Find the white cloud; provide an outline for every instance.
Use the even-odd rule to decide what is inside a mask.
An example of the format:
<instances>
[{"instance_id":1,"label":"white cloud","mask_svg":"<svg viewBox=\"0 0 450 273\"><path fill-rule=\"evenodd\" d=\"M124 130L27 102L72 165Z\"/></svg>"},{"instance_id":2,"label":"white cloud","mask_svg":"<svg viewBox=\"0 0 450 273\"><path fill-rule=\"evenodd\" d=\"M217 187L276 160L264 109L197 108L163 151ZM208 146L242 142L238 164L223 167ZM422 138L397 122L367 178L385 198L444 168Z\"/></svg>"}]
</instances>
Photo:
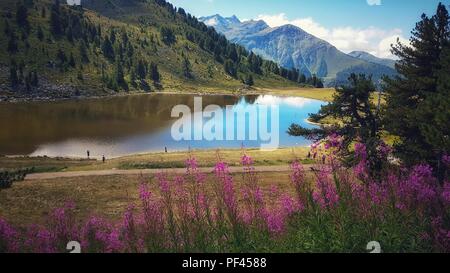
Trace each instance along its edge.
<instances>
[{"instance_id":1,"label":"white cloud","mask_svg":"<svg viewBox=\"0 0 450 273\"><path fill-rule=\"evenodd\" d=\"M408 40L403 37L402 30L396 28L387 30L374 27L363 28L345 27L327 28L321 25L310 17L304 18L298 18L290 21L283 12L279 14L271 15L264 14L259 15L256 19L265 21L269 26L274 27L290 24L297 26L317 37L329 42L340 50L347 53L357 50L361 51L365 51L382 58L393 58L393 57L390 51L390 45L395 42L398 37L403 43L408 43Z\"/></svg>"},{"instance_id":2,"label":"white cloud","mask_svg":"<svg viewBox=\"0 0 450 273\"><path fill-rule=\"evenodd\" d=\"M371 6L377 5L378 6L382 4L381 0L367 0L367 4Z\"/></svg>"}]
</instances>

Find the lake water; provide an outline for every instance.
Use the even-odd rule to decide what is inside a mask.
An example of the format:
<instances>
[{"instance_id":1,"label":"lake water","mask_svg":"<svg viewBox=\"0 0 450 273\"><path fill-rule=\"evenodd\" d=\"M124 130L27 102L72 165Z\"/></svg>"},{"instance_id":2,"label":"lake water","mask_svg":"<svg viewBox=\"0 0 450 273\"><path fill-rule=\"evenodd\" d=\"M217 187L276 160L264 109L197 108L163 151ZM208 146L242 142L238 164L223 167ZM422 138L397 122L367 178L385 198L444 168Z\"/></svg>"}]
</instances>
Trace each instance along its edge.
<instances>
[{"instance_id":1,"label":"lake water","mask_svg":"<svg viewBox=\"0 0 450 273\"><path fill-rule=\"evenodd\" d=\"M13 155L85 157L88 149L93 157L100 157L104 155L108 158L139 153L164 151L166 146L169 151L184 151L192 149L259 147L263 141L255 140L222 140L177 141L173 139L171 132L172 125L179 119L171 117L172 107L182 104L194 109L194 95L151 94L108 98L45 103L39 102L12 104L0 104L0 155ZM295 97L257 96L247 96L241 97L216 95L202 96L203 107L210 105L217 105L224 109L228 105L235 107L245 107L259 111L266 105L277 105L279 109L279 146L284 147L308 145L309 141L303 138L289 136L286 132L292 123L297 123L309 128L314 127L305 121L309 113L316 113L324 102L315 100ZM236 126L246 126L246 133L249 134L249 124L238 124L236 119ZM269 109L269 121L272 116Z\"/></svg>"}]
</instances>

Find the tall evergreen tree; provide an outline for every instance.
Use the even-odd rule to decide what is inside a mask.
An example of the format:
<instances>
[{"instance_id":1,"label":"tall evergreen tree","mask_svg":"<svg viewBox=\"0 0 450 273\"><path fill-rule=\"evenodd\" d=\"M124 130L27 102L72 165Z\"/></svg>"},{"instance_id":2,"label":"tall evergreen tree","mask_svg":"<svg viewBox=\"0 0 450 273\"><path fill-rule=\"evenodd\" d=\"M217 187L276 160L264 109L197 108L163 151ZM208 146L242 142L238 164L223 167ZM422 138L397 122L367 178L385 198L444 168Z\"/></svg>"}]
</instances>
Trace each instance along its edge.
<instances>
[{"instance_id":1,"label":"tall evergreen tree","mask_svg":"<svg viewBox=\"0 0 450 273\"><path fill-rule=\"evenodd\" d=\"M26 29L28 32L29 27L30 27L28 19L28 10L24 4L20 2L17 4L16 11L16 21L19 27Z\"/></svg>"},{"instance_id":2,"label":"tall evergreen tree","mask_svg":"<svg viewBox=\"0 0 450 273\"><path fill-rule=\"evenodd\" d=\"M53 2L51 9L50 24L51 31L53 35L58 36L64 33L63 32L63 31L61 19L61 8L60 1L58 0L54 0L54 4Z\"/></svg>"},{"instance_id":3,"label":"tall evergreen tree","mask_svg":"<svg viewBox=\"0 0 450 273\"><path fill-rule=\"evenodd\" d=\"M5 17L4 22L4 34L6 35L10 35L11 29L11 28L7 19Z\"/></svg>"},{"instance_id":4,"label":"tall evergreen tree","mask_svg":"<svg viewBox=\"0 0 450 273\"><path fill-rule=\"evenodd\" d=\"M18 49L18 44L16 36L14 32L11 32L10 35L8 43L8 52L12 54L13 54L17 53Z\"/></svg>"},{"instance_id":5,"label":"tall evergreen tree","mask_svg":"<svg viewBox=\"0 0 450 273\"><path fill-rule=\"evenodd\" d=\"M172 29L164 26L160 30L161 40L167 45L171 45L175 43L176 41L176 37Z\"/></svg>"},{"instance_id":6,"label":"tall evergreen tree","mask_svg":"<svg viewBox=\"0 0 450 273\"><path fill-rule=\"evenodd\" d=\"M350 85L336 88L336 93L331 103L322 107L318 114L311 114L310 118L315 121L328 117L332 117L339 120L343 123L332 127L326 127L318 129L308 129L296 124L291 125L288 132L292 136L303 136L316 141L324 138L333 133L337 133L343 137L341 155L351 164L354 158L351 149L351 144L357 139L367 145L369 167L374 171L380 170L383 163L381 158L378 157L377 149L381 143L380 141L381 123L380 118L377 112L377 107L372 103L371 94L376 90L371 78L364 75L351 74L348 80Z\"/></svg>"},{"instance_id":7,"label":"tall evergreen tree","mask_svg":"<svg viewBox=\"0 0 450 273\"><path fill-rule=\"evenodd\" d=\"M237 78L237 70L235 64L230 60L226 60L224 64L224 69L226 73L234 78Z\"/></svg>"},{"instance_id":8,"label":"tall evergreen tree","mask_svg":"<svg viewBox=\"0 0 450 273\"><path fill-rule=\"evenodd\" d=\"M14 90L18 85L19 83L19 79L17 73L17 65L15 61L12 61L10 65L10 74L9 78L11 85L11 86Z\"/></svg>"},{"instance_id":9,"label":"tall evergreen tree","mask_svg":"<svg viewBox=\"0 0 450 273\"><path fill-rule=\"evenodd\" d=\"M445 54L442 49L448 45L450 38L450 20L448 12L443 4L439 4L436 15L430 18L424 14L421 21L417 23L410 40L411 46L404 45L399 42L394 46L392 51L399 59L396 66L399 76L392 79L386 79L386 85L387 103L385 115L385 122L387 130L401 139L394 145L396 153L406 164L415 164L421 162L426 162L437 168L441 154L449 152L448 147L442 140L448 139L448 127L445 126L441 128L431 125L433 119L442 117L441 113L435 113L439 107L444 107L444 113L448 113L449 105L444 103L449 101L443 100L441 104L435 99L445 95L447 86L441 83L446 77L442 76L448 69Z\"/></svg>"},{"instance_id":10,"label":"tall evergreen tree","mask_svg":"<svg viewBox=\"0 0 450 273\"><path fill-rule=\"evenodd\" d=\"M192 71L192 66L188 58L186 57L183 58L182 67L184 76L189 79L193 78Z\"/></svg>"},{"instance_id":11,"label":"tall evergreen tree","mask_svg":"<svg viewBox=\"0 0 450 273\"><path fill-rule=\"evenodd\" d=\"M306 83L306 76L304 74L300 74L298 80L299 83Z\"/></svg>"},{"instance_id":12,"label":"tall evergreen tree","mask_svg":"<svg viewBox=\"0 0 450 273\"><path fill-rule=\"evenodd\" d=\"M157 64L156 64L152 62L150 65L150 71L151 77L152 79L155 84L159 84L161 80L161 78L160 73L159 73Z\"/></svg>"},{"instance_id":13,"label":"tall evergreen tree","mask_svg":"<svg viewBox=\"0 0 450 273\"><path fill-rule=\"evenodd\" d=\"M44 33L41 27L42 26L38 26L36 34L38 39L41 41L45 40L44 39Z\"/></svg>"},{"instance_id":14,"label":"tall evergreen tree","mask_svg":"<svg viewBox=\"0 0 450 273\"><path fill-rule=\"evenodd\" d=\"M110 40L107 36L104 40L102 47L103 55L108 59L111 61L114 61L115 59L115 54L114 49Z\"/></svg>"},{"instance_id":15,"label":"tall evergreen tree","mask_svg":"<svg viewBox=\"0 0 450 273\"><path fill-rule=\"evenodd\" d=\"M244 84L248 85L249 86L253 86L254 84L254 80L252 74L247 74L244 80Z\"/></svg>"},{"instance_id":16,"label":"tall evergreen tree","mask_svg":"<svg viewBox=\"0 0 450 273\"><path fill-rule=\"evenodd\" d=\"M69 67L70 65L73 69L76 65L76 63L74 58L73 53L71 53L69 59L69 63L68 61Z\"/></svg>"},{"instance_id":17,"label":"tall evergreen tree","mask_svg":"<svg viewBox=\"0 0 450 273\"><path fill-rule=\"evenodd\" d=\"M137 71L137 75L139 78L140 79L145 79L147 75L147 65L143 62L145 61L139 60L136 71Z\"/></svg>"},{"instance_id":18,"label":"tall evergreen tree","mask_svg":"<svg viewBox=\"0 0 450 273\"><path fill-rule=\"evenodd\" d=\"M88 50L86 44L84 40L80 40L79 51L82 63L89 63L90 59L89 61Z\"/></svg>"},{"instance_id":19,"label":"tall evergreen tree","mask_svg":"<svg viewBox=\"0 0 450 273\"><path fill-rule=\"evenodd\" d=\"M115 80L118 86L125 90L126 91L128 91L128 85L125 79L123 68L119 61L117 62L115 74Z\"/></svg>"},{"instance_id":20,"label":"tall evergreen tree","mask_svg":"<svg viewBox=\"0 0 450 273\"><path fill-rule=\"evenodd\" d=\"M33 71L32 73L31 84L32 86L37 87L39 86L39 82L38 75L36 71Z\"/></svg>"}]
</instances>

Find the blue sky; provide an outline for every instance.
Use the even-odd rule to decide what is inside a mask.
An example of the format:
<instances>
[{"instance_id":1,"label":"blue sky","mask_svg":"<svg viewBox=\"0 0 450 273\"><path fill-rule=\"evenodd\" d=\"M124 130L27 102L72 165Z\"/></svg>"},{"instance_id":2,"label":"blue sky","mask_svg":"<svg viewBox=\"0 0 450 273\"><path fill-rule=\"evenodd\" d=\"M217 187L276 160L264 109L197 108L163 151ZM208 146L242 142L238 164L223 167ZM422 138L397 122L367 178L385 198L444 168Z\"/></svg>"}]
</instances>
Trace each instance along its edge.
<instances>
[{"instance_id":1,"label":"blue sky","mask_svg":"<svg viewBox=\"0 0 450 273\"><path fill-rule=\"evenodd\" d=\"M433 14L440 1L450 6L450 0L323 0L168 0L176 6L185 8L189 12L198 17L218 13L225 16L237 15L241 19L264 19L271 27L289 23L296 25L317 36L330 42L340 49L346 52L354 50L364 50L380 57L391 57L388 46L398 37L405 42L409 39L410 32L420 17L422 13Z\"/></svg>"}]
</instances>

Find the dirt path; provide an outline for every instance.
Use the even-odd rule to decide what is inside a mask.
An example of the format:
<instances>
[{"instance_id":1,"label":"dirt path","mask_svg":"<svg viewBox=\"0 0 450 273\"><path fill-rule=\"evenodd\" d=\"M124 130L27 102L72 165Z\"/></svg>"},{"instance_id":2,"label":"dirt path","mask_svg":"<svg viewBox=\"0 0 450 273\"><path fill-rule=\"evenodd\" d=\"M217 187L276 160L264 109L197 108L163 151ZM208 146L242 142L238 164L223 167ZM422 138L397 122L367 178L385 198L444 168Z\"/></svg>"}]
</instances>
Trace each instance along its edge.
<instances>
[{"instance_id":1,"label":"dirt path","mask_svg":"<svg viewBox=\"0 0 450 273\"><path fill-rule=\"evenodd\" d=\"M94 176L122 175L156 174L163 172L167 172L177 174L182 174L186 172L186 168L170 168L168 169L147 169L125 170L119 170L115 169L109 170L81 171L66 172L38 173L30 174L26 176L25 180L41 180L59 178ZM290 165L281 165L279 166L256 166L255 168L256 172L290 172ZM236 167L230 167L229 169L231 173L242 173L244 169L240 166ZM205 173L209 173L213 172L213 168L209 167L203 167L198 169ZM313 165L305 165L305 170L307 170Z\"/></svg>"}]
</instances>

